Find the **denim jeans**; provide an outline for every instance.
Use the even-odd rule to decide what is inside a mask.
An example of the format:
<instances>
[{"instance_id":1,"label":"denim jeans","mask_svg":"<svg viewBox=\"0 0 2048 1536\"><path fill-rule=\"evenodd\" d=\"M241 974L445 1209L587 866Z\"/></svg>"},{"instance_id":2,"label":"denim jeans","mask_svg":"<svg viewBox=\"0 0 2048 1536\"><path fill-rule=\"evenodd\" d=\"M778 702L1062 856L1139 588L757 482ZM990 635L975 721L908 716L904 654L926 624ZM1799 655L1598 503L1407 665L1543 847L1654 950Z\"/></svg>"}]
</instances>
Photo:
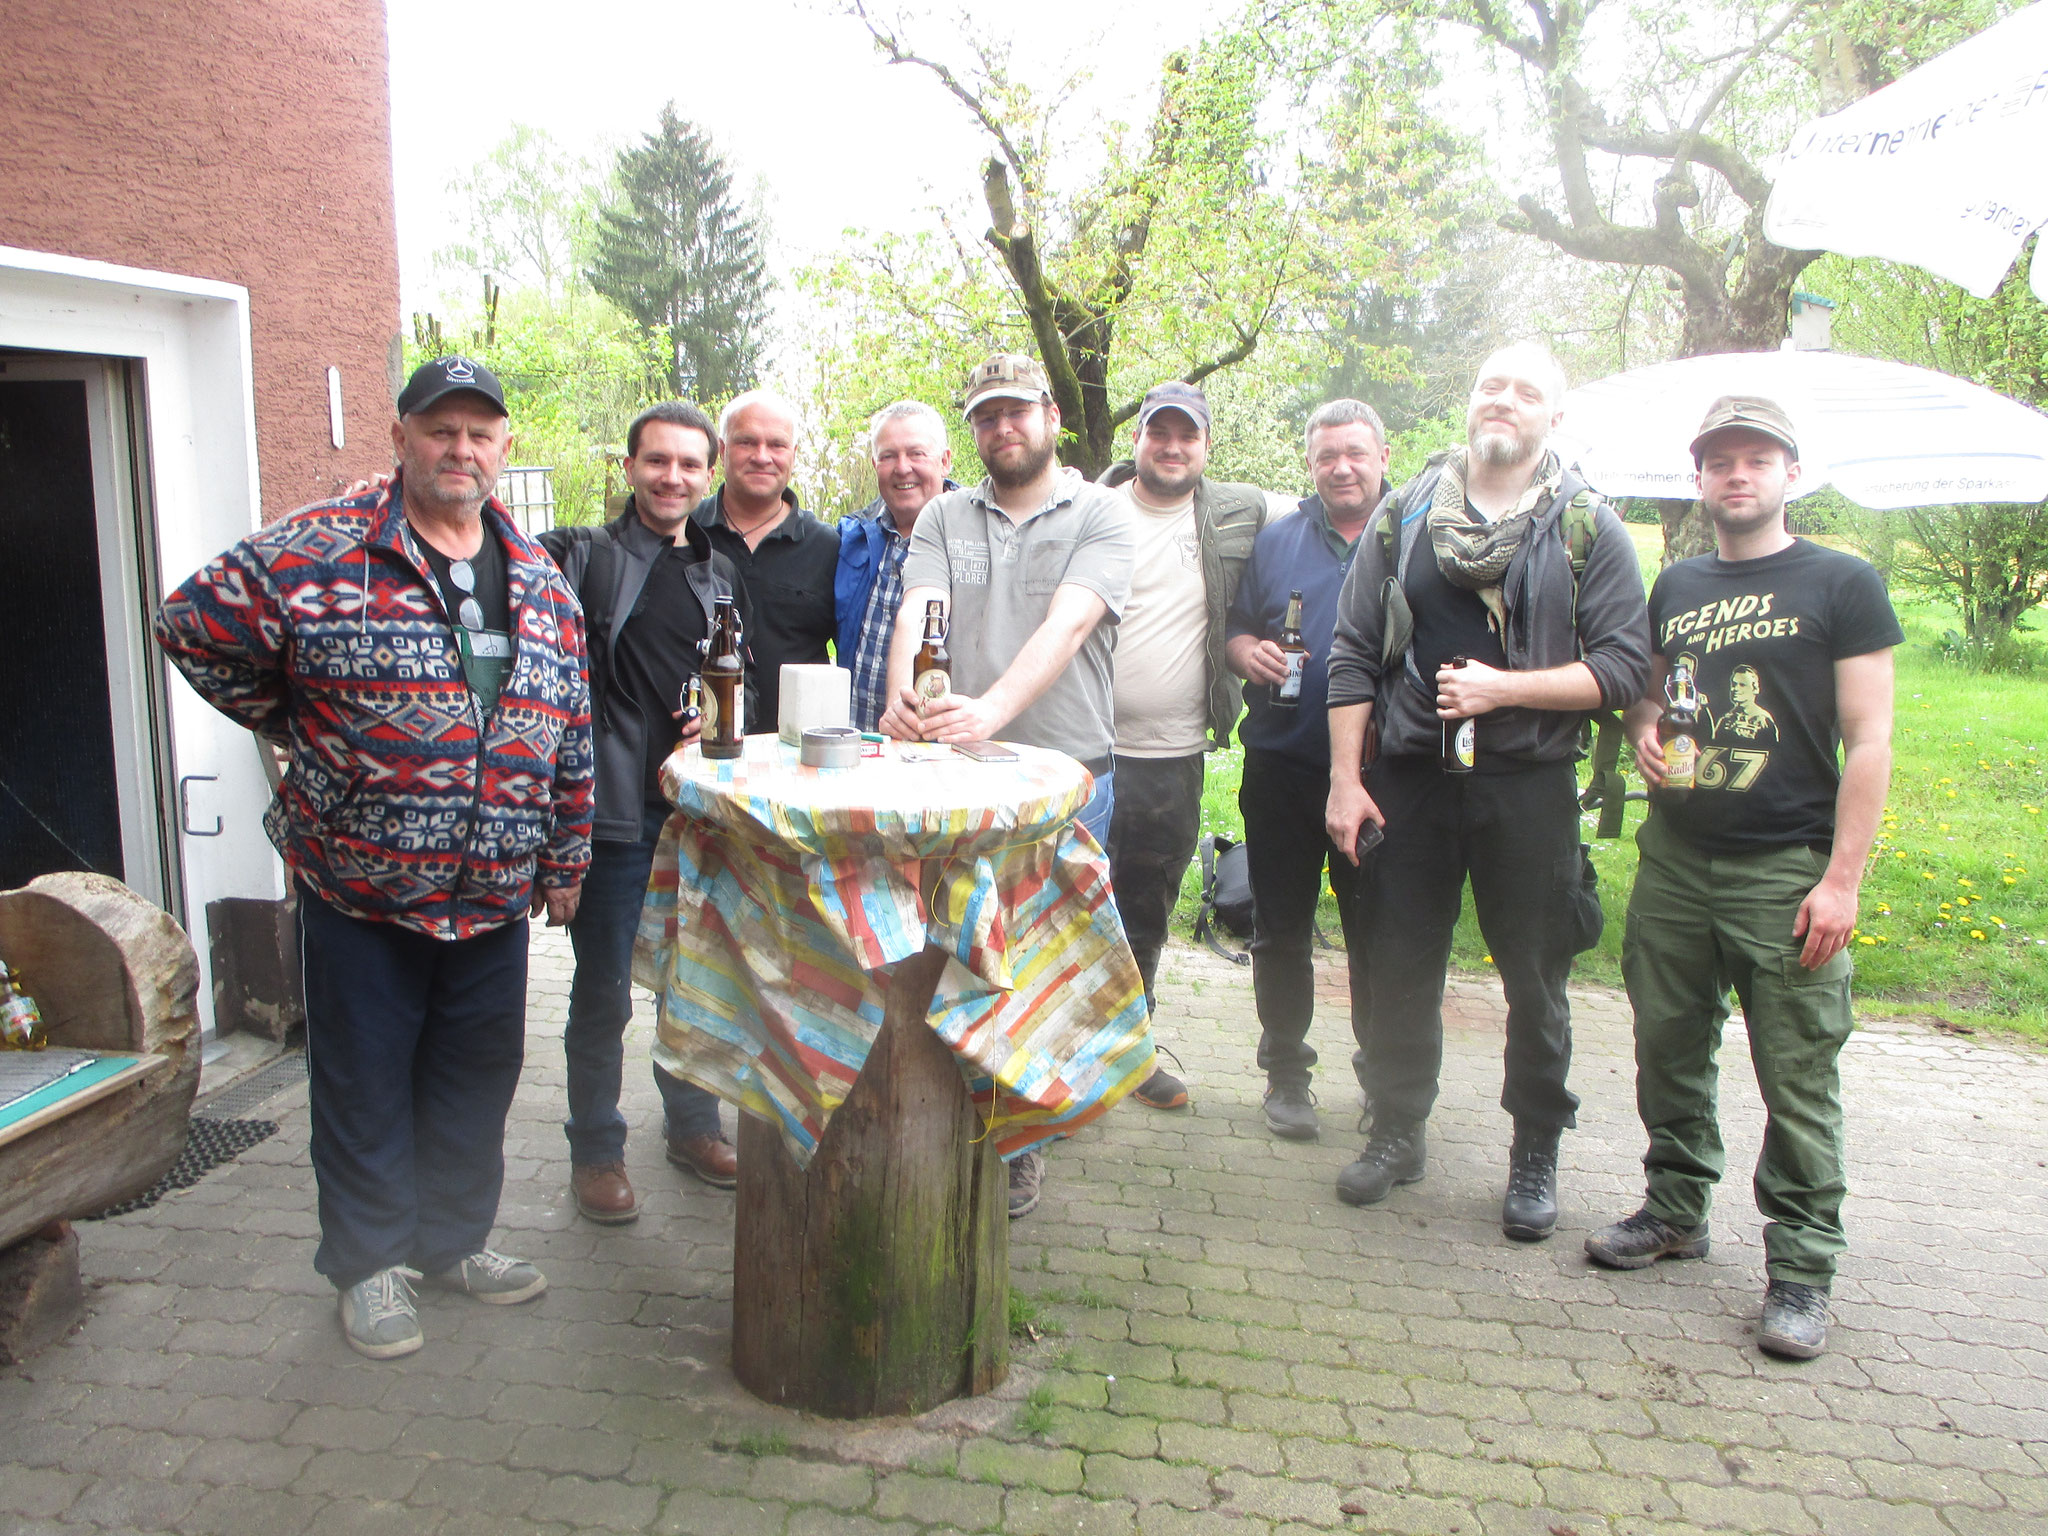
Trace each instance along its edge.
<instances>
[{"instance_id":1,"label":"denim jeans","mask_svg":"<svg viewBox=\"0 0 2048 1536\"><path fill-rule=\"evenodd\" d=\"M1099 845L1107 847L1115 804L1115 774L1113 770L1096 778L1090 800L1085 804L1077 818L1078 823L1089 831Z\"/></svg>"},{"instance_id":2,"label":"denim jeans","mask_svg":"<svg viewBox=\"0 0 2048 1536\"><path fill-rule=\"evenodd\" d=\"M658 837L671 809L662 803L644 807L640 842L596 841L576 917L567 925L576 962L564 1039L569 1117L564 1127L574 1164L585 1165L618 1161L623 1157L628 1127L619 1107L623 1068L623 1037L632 1014L631 969L633 943ZM667 1134L673 1141L720 1133L717 1097L654 1066L653 1077L664 1104Z\"/></svg>"}]
</instances>

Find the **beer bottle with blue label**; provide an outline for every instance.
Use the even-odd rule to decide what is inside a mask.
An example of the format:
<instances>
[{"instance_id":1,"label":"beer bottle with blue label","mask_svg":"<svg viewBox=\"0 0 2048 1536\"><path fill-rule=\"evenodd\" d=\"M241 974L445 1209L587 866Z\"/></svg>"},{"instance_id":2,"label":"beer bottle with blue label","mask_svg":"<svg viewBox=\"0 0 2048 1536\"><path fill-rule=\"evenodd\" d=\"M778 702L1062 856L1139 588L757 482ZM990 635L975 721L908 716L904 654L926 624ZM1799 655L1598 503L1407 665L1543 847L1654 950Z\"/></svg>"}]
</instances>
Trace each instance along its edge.
<instances>
[{"instance_id":1,"label":"beer bottle with blue label","mask_svg":"<svg viewBox=\"0 0 2048 1536\"><path fill-rule=\"evenodd\" d=\"M1285 678L1272 687L1272 702L1275 707L1294 709L1299 707L1308 652L1302 631L1302 591L1291 590L1277 644L1283 655L1286 672Z\"/></svg>"}]
</instances>

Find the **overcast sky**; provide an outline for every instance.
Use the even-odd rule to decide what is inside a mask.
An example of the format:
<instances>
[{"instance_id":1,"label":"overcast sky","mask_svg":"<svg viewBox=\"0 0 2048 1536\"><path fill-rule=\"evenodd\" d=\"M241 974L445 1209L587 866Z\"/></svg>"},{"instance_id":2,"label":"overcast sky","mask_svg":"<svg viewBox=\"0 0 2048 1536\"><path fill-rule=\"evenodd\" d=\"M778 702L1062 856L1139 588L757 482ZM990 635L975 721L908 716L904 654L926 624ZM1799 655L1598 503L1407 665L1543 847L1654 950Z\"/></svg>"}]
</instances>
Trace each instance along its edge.
<instances>
[{"instance_id":1,"label":"overcast sky","mask_svg":"<svg viewBox=\"0 0 2048 1536\"><path fill-rule=\"evenodd\" d=\"M428 0L389 0L394 163L404 308L408 314L436 301L431 254L454 237L444 189L520 121L543 128L566 148L586 152L649 132L666 101L710 131L731 162L740 189L761 188L783 263L829 250L847 227L900 230L926 225L930 205L972 194L985 148L963 111L928 73L883 63L860 24L826 5L773 0L742 3L507 0L461 21ZM1095 81L1077 112L1134 120L1147 109L1164 53L1195 38L1207 18L1225 9L1214 0L1120 0L1038 0L1028 7L969 5L974 25L1029 28L1016 42L1020 74L1049 83L1085 62ZM960 57L946 20L920 24L909 36L949 60Z\"/></svg>"}]
</instances>

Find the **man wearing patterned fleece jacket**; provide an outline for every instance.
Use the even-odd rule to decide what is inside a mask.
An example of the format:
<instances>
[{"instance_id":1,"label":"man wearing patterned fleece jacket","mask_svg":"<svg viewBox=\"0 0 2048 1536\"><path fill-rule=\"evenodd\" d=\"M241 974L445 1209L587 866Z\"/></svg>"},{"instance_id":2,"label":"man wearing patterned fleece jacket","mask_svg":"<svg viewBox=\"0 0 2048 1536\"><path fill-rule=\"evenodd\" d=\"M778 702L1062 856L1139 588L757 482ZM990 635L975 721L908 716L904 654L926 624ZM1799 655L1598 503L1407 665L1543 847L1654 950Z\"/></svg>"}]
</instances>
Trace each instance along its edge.
<instances>
[{"instance_id":1,"label":"man wearing patterned fleece jacket","mask_svg":"<svg viewBox=\"0 0 2048 1536\"><path fill-rule=\"evenodd\" d=\"M492 1305L526 1301L547 1287L535 1266L486 1248L502 1188L504 1123L522 1067L528 912L560 925L573 917L590 852L593 759L582 613L552 559L518 529L492 494L509 441L502 389L487 368L463 357L423 364L400 395L393 435L399 473L384 490L302 509L240 541L172 592L155 621L158 643L207 701L289 754L289 769L265 822L295 881L306 1009L313 1147L322 1235L314 1266L336 1286L347 1343L372 1359L409 1354L423 1343L411 1284L423 1277Z\"/></svg>"}]
</instances>

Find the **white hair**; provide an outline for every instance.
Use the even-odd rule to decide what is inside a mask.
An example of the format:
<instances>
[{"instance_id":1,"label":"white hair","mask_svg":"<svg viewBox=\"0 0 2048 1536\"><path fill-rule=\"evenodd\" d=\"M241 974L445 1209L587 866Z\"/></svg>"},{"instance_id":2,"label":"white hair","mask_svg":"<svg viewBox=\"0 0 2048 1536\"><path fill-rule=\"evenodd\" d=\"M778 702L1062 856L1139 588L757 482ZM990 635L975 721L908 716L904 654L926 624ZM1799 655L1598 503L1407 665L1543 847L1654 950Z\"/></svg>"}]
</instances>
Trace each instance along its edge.
<instances>
[{"instance_id":1,"label":"white hair","mask_svg":"<svg viewBox=\"0 0 2048 1536\"><path fill-rule=\"evenodd\" d=\"M1487 376L1496 362L1503 359L1511 359L1526 368L1528 377L1538 382L1543 388L1545 403L1554 409L1561 408L1568 386L1565 372L1547 346L1536 340L1521 340L1496 349L1483 360L1474 382L1474 387Z\"/></svg>"},{"instance_id":2,"label":"white hair","mask_svg":"<svg viewBox=\"0 0 2048 1536\"><path fill-rule=\"evenodd\" d=\"M718 421L718 434L722 442L727 437L730 423L737 414L750 407L763 406L779 412L786 417L794 431L798 423L798 415L793 405L782 395L768 389L755 389L743 392L727 403L720 413Z\"/></svg>"},{"instance_id":3,"label":"white hair","mask_svg":"<svg viewBox=\"0 0 2048 1536\"><path fill-rule=\"evenodd\" d=\"M906 398L885 405L871 416L867 425L867 439L870 457L874 452L880 431L888 422L897 420L914 421L924 426L936 448L945 449L950 441L945 419L938 410L926 403Z\"/></svg>"}]
</instances>

